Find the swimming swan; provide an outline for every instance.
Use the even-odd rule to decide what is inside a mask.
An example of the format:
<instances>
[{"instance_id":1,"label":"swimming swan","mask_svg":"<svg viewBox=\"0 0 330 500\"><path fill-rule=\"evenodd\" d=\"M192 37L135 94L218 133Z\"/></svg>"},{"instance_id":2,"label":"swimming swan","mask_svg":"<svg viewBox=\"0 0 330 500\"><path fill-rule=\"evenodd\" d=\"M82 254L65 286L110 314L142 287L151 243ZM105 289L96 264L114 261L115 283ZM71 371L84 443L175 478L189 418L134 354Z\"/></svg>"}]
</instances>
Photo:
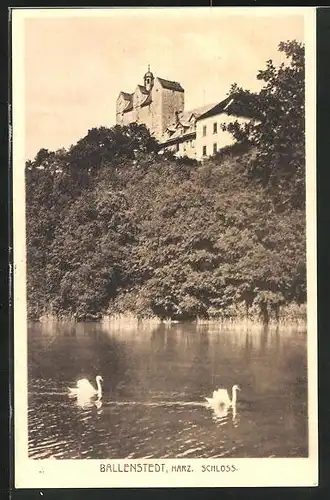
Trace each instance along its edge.
<instances>
[{"instance_id":1,"label":"swimming swan","mask_svg":"<svg viewBox=\"0 0 330 500\"><path fill-rule=\"evenodd\" d=\"M69 388L70 395L75 395L81 398L92 398L93 396L97 396L99 400L102 398L102 387L101 382L103 382L103 379L99 374L96 378L97 389L95 389L87 379L81 379L77 381L77 387L73 388Z\"/></svg>"},{"instance_id":2,"label":"swimming swan","mask_svg":"<svg viewBox=\"0 0 330 500\"><path fill-rule=\"evenodd\" d=\"M232 388L232 399L230 399L229 392L225 389L220 389L213 391L213 398L205 398L208 403L210 407L217 409L221 408L230 408L228 407L236 408L237 398L237 391L241 391L240 390L239 386L235 384Z\"/></svg>"}]
</instances>

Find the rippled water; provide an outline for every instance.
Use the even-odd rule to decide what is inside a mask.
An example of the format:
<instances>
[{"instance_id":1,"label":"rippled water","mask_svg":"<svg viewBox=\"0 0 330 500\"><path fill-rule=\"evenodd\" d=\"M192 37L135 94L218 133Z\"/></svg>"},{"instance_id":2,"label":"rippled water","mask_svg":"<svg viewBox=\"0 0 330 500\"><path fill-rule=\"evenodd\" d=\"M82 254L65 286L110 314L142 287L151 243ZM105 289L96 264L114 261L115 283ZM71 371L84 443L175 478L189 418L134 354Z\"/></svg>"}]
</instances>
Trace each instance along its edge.
<instances>
[{"instance_id":1,"label":"rippled water","mask_svg":"<svg viewBox=\"0 0 330 500\"><path fill-rule=\"evenodd\" d=\"M180 458L252 457L307 457L307 386L306 333L292 330L247 331L223 330L216 326L176 325L105 326L93 323L70 325L51 325L31 324L29 328L29 456L36 459L47 458L61 459ZM216 415L204 400L218 387L230 388L234 384L239 384L241 389L235 414ZM104 378L104 392L101 405L93 399L82 406L68 395L68 387L73 387L79 378L87 378L96 386L94 377L99 374Z\"/></svg>"}]
</instances>

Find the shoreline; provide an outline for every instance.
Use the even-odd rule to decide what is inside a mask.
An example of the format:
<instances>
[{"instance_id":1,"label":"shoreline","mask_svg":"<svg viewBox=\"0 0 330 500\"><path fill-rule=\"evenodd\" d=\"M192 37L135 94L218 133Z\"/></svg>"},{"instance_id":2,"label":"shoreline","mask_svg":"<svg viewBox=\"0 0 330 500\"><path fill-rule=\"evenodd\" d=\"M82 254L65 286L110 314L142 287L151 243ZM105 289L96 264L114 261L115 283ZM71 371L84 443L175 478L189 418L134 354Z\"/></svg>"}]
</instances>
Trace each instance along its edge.
<instances>
[{"instance_id":1,"label":"shoreline","mask_svg":"<svg viewBox=\"0 0 330 500\"><path fill-rule=\"evenodd\" d=\"M304 331L307 330L307 317L278 319L280 321L270 320L268 324L264 324L261 320L254 318L206 319L195 319L190 321L164 320L156 317L152 318L142 318L128 314L118 314L116 315L104 315L94 319L89 318L59 317L48 315L43 316L38 319L28 319L28 323L53 324L73 324L90 323L99 324L103 326L113 326L113 327L125 325L126 327L157 326L162 325L169 328L177 326L188 325L200 327L219 327L230 330L245 329L275 330L279 329L296 329Z\"/></svg>"}]
</instances>

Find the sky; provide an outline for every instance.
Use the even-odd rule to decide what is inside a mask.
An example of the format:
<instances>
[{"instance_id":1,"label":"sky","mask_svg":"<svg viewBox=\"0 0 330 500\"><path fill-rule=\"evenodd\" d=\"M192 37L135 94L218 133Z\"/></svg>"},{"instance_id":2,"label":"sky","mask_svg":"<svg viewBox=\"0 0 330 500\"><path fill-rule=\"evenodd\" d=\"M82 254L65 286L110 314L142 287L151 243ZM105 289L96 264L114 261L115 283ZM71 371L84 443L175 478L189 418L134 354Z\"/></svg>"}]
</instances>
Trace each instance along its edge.
<instances>
[{"instance_id":1,"label":"sky","mask_svg":"<svg viewBox=\"0 0 330 500\"><path fill-rule=\"evenodd\" d=\"M267 60L272 59L278 64L284 57L277 51L279 42L294 39L304 42L304 19L302 11L278 10L270 15L266 8L260 9L254 8L254 15L244 14L237 6L233 14L221 8L167 9L160 8L138 9L109 9L105 12L95 11L90 16L77 11L66 10L54 17L30 16L24 20L24 91L25 113L25 159L33 159L41 147L52 150L69 147L86 134L90 128L115 125L115 102L120 91L133 92L138 84L143 84L143 76L149 64L154 75L171 80L179 81L185 90L185 110L222 100L233 82L251 90L258 90L260 83L256 78L259 69L263 69Z\"/></svg>"}]
</instances>

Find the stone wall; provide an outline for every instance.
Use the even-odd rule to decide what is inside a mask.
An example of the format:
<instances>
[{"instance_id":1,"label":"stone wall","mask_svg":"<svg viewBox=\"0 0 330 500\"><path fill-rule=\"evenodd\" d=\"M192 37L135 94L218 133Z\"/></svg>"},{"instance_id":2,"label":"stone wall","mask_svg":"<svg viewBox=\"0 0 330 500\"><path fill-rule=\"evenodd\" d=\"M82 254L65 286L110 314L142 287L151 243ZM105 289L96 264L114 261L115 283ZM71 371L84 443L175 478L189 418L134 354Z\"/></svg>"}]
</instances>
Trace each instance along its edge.
<instances>
[{"instance_id":1,"label":"stone wall","mask_svg":"<svg viewBox=\"0 0 330 500\"><path fill-rule=\"evenodd\" d=\"M151 105L146 105L148 106L141 107L137 109L137 114L136 119L137 123L146 125L146 126L150 131L152 127L152 114Z\"/></svg>"},{"instance_id":2,"label":"stone wall","mask_svg":"<svg viewBox=\"0 0 330 500\"><path fill-rule=\"evenodd\" d=\"M160 139L162 135L162 90L156 82L152 90L151 98L152 96L152 102L150 106L151 110L151 122L150 131L156 139Z\"/></svg>"},{"instance_id":3,"label":"stone wall","mask_svg":"<svg viewBox=\"0 0 330 500\"><path fill-rule=\"evenodd\" d=\"M132 111L124 113L117 113L116 118L116 123L119 125L124 126L136 121L136 114L135 110L132 110Z\"/></svg>"},{"instance_id":4,"label":"stone wall","mask_svg":"<svg viewBox=\"0 0 330 500\"><path fill-rule=\"evenodd\" d=\"M133 110L125 113L122 111L128 103L121 96L117 99L116 114L116 123L120 125L127 125L133 122L146 125L152 135L159 140L163 137L166 128L174 122L176 118L176 111L184 111L184 92L180 92L164 88L156 78L151 94L152 101L149 105L141 107L140 105L146 97L137 87L133 97Z\"/></svg>"},{"instance_id":5,"label":"stone wall","mask_svg":"<svg viewBox=\"0 0 330 500\"><path fill-rule=\"evenodd\" d=\"M180 92L172 90L162 88L162 104L161 127L162 136L163 135L167 127L175 121L176 117L176 112L184 111L184 92Z\"/></svg>"}]
</instances>

